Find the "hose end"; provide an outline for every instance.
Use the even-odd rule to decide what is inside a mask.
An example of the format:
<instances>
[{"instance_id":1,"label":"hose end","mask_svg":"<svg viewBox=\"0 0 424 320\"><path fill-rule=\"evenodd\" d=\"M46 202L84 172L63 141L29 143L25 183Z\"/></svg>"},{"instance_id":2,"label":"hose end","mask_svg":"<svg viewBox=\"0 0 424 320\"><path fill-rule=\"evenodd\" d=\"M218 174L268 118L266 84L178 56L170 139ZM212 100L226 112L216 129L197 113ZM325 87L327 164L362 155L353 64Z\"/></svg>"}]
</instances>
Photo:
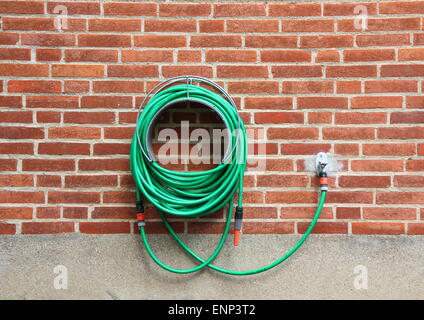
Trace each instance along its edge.
<instances>
[{"instance_id":1,"label":"hose end","mask_svg":"<svg viewBox=\"0 0 424 320\"><path fill-rule=\"evenodd\" d=\"M234 230L234 246L238 246L240 237L240 232L241 234L240 230Z\"/></svg>"},{"instance_id":2,"label":"hose end","mask_svg":"<svg viewBox=\"0 0 424 320\"><path fill-rule=\"evenodd\" d=\"M145 225L145 218L143 201L141 200L137 200L136 203L136 215L138 223L137 223L139 228L144 227Z\"/></svg>"},{"instance_id":3,"label":"hose end","mask_svg":"<svg viewBox=\"0 0 424 320\"><path fill-rule=\"evenodd\" d=\"M242 226L243 212L243 208L238 206L237 205L235 215L234 234L234 246L238 246L241 232Z\"/></svg>"}]
</instances>

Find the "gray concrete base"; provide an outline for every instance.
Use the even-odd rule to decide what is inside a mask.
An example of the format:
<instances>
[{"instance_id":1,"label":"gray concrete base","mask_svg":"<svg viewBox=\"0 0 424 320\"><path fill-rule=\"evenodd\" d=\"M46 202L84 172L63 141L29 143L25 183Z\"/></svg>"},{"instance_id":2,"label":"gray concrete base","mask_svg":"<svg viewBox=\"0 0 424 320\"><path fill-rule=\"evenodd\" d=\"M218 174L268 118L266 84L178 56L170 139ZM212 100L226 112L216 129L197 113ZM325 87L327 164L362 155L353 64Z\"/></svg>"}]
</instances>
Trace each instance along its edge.
<instances>
[{"instance_id":1,"label":"gray concrete base","mask_svg":"<svg viewBox=\"0 0 424 320\"><path fill-rule=\"evenodd\" d=\"M298 252L281 265L263 274L246 277L232 277L208 270L188 275L175 275L161 269L148 257L137 235L72 235L0 236L0 299L376 299L424 299L424 236L374 236L312 235ZM229 241L222 253L216 261L216 265L241 270L264 266L289 249L299 237L295 235L243 235L240 247L233 247ZM152 246L159 257L173 266L186 267L194 264L175 245L168 235L150 235ZM216 246L218 235L186 235L185 240L199 253L205 256ZM68 275L68 289L54 289L54 277L63 276L54 273L56 265L65 265ZM365 278L364 268L356 266L363 266L367 269L368 289L357 289L354 282L356 277ZM355 274L355 267L359 268L359 273Z\"/></svg>"}]
</instances>

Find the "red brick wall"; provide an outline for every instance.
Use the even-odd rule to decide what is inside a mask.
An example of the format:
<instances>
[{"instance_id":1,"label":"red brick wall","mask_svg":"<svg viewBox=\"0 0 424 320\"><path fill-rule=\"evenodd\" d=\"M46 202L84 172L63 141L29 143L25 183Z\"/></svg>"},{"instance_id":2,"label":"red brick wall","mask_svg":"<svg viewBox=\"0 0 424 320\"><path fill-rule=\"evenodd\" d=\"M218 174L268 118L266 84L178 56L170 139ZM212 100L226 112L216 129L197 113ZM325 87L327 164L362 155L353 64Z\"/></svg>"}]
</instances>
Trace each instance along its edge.
<instances>
[{"instance_id":1,"label":"red brick wall","mask_svg":"<svg viewBox=\"0 0 424 320\"><path fill-rule=\"evenodd\" d=\"M267 172L247 172L245 195L246 217L244 233L304 233L317 202L317 182L312 172L305 171L305 158L319 151L330 151L342 167L332 178L328 202L315 231L322 233L383 234L424 234L424 100L422 96L424 71L424 36L423 27L424 1L378 2L363 3L369 13L368 30L356 30L354 9L359 3L330 3L284 4L280 2L235 4L204 3L200 4L165 3L1 1L0 66L0 234L39 233L134 233L134 188L128 168L129 144L135 121L135 111L147 89L159 80L182 74L198 74L220 82L235 97L247 126L265 128L268 139ZM206 223L177 221L176 230L192 233L221 231L223 214L217 214ZM59 31L55 28L53 11L61 3L68 9L67 29ZM153 210L149 209L149 232L162 231Z\"/></svg>"}]
</instances>

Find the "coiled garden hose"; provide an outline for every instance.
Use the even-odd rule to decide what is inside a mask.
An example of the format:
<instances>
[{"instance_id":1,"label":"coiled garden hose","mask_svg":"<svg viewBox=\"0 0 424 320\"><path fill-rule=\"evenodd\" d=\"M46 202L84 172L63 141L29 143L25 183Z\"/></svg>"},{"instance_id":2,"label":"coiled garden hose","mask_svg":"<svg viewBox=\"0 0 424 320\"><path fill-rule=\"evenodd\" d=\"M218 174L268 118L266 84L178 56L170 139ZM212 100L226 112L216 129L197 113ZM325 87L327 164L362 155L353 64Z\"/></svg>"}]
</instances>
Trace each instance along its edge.
<instances>
[{"instance_id":1,"label":"coiled garden hose","mask_svg":"<svg viewBox=\"0 0 424 320\"><path fill-rule=\"evenodd\" d=\"M235 244L237 244L242 221L243 179L247 157L247 139L244 125L239 116L232 100L225 99L220 95L205 88L188 83L171 86L154 94L145 106L143 112L139 114L130 152L130 164L133 177L136 184L137 218L142 241L149 255L159 266L168 271L180 274L191 273L207 267L226 274L235 275L250 275L260 273L270 269L280 264L293 254L305 241L314 227L323 208L326 195L326 188L322 188L321 195L317 209L309 227L292 249L272 263L264 267L247 271L234 271L225 269L212 264L213 260L218 256L226 241L231 226L234 195L238 192L235 222ZM225 123L230 132L238 132L230 136L229 152L222 162L213 169L201 172L182 172L170 170L159 165L148 152L149 148L147 137L151 137L151 125L158 113L171 103L186 100L187 97L202 104L210 106L216 111ZM217 246L209 258L203 259L191 250L176 233L170 224L165 214L183 217L197 217L209 215L222 208L228 204L228 212L224 230ZM142 195L156 207L166 228L182 249L195 259L199 264L193 268L179 269L168 266L157 258L150 246L145 230L144 208L142 199ZM327 183L323 171L321 187Z\"/></svg>"}]
</instances>

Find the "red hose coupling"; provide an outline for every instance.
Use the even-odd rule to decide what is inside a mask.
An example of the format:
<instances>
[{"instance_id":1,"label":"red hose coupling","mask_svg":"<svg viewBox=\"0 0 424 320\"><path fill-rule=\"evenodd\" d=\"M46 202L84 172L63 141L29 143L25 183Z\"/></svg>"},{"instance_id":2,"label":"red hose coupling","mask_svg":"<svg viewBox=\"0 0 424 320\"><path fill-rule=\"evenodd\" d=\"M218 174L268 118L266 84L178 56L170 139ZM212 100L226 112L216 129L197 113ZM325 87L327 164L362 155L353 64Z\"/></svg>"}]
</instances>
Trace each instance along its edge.
<instances>
[{"instance_id":1,"label":"red hose coupling","mask_svg":"<svg viewBox=\"0 0 424 320\"><path fill-rule=\"evenodd\" d=\"M238 246L239 243L242 226L243 214L243 208L238 206L237 205L235 215L234 234L234 246Z\"/></svg>"},{"instance_id":2,"label":"red hose coupling","mask_svg":"<svg viewBox=\"0 0 424 320\"><path fill-rule=\"evenodd\" d=\"M136 215L138 223L138 227L144 227L145 225L145 218L143 201L142 200L138 200L136 203Z\"/></svg>"},{"instance_id":3,"label":"red hose coupling","mask_svg":"<svg viewBox=\"0 0 424 320\"><path fill-rule=\"evenodd\" d=\"M324 171L320 176L320 190L323 191L328 191L328 178L326 173Z\"/></svg>"}]
</instances>

